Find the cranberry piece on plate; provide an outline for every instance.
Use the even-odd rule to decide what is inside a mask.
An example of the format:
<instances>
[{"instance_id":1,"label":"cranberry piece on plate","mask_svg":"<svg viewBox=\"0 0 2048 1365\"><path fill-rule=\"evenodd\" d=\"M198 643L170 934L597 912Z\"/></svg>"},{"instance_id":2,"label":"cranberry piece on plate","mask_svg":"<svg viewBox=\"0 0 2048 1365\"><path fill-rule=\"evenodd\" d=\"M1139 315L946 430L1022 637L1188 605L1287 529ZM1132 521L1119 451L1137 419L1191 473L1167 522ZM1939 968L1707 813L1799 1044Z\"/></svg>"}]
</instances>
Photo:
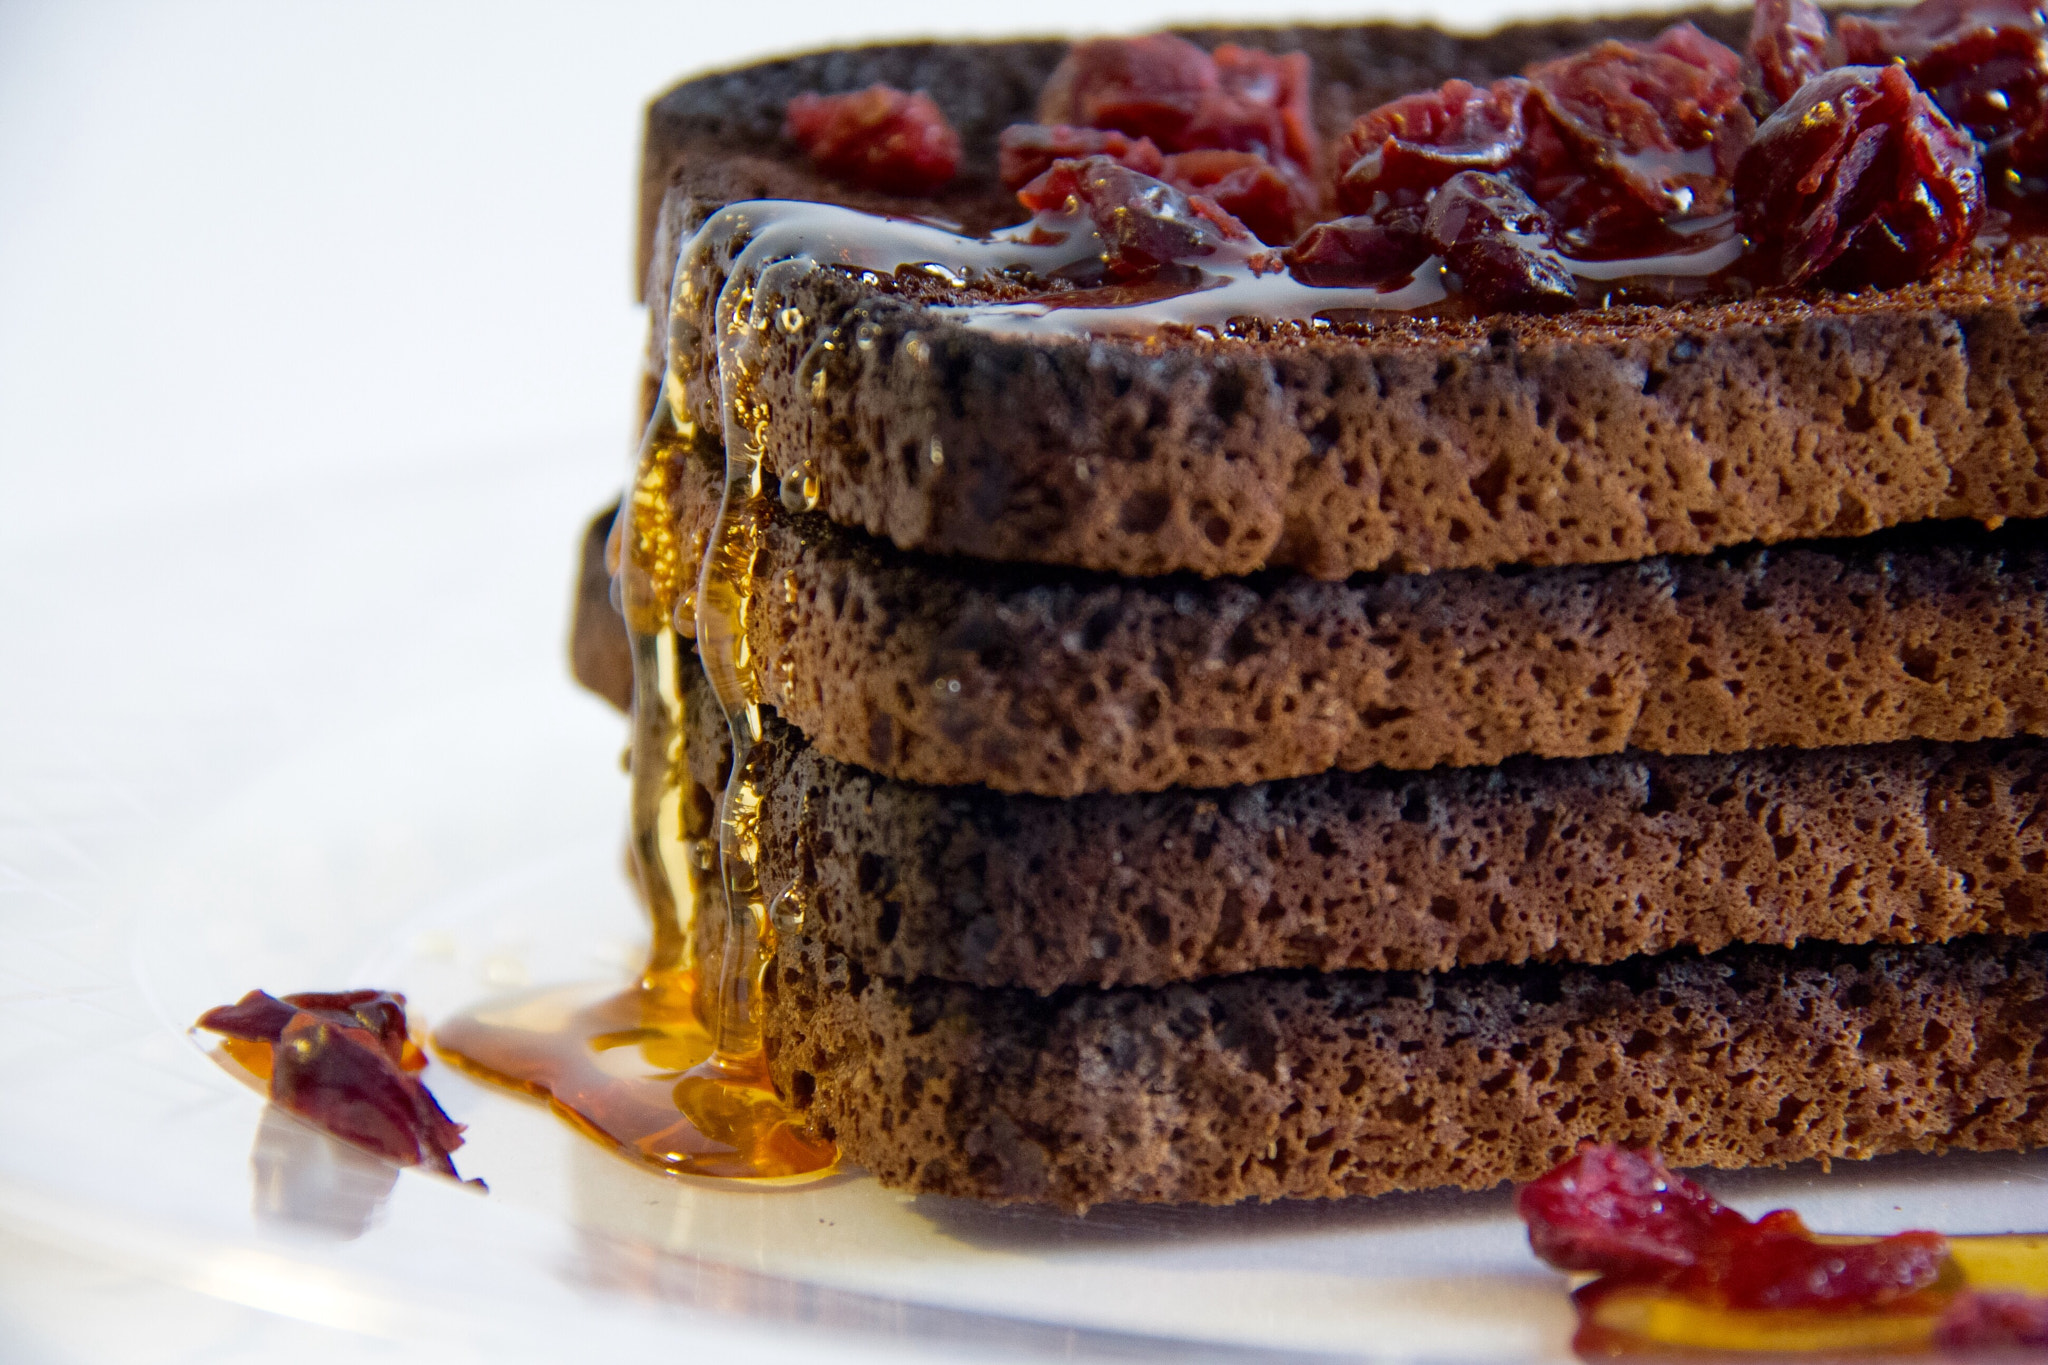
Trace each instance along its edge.
<instances>
[{"instance_id":1,"label":"cranberry piece on plate","mask_svg":"<svg viewBox=\"0 0 2048 1365\"><path fill-rule=\"evenodd\" d=\"M1680 1285L1703 1297L1743 1309L1817 1309L1879 1306L1934 1284L1947 1260L1947 1239L1934 1232L1910 1231L1869 1243L1819 1243L1802 1227L1772 1232L1769 1216L1733 1235L1704 1263L1680 1277Z\"/></svg>"},{"instance_id":2,"label":"cranberry piece on plate","mask_svg":"<svg viewBox=\"0 0 2048 1365\"><path fill-rule=\"evenodd\" d=\"M1510 77L1483 88L1455 78L1436 90L1407 95L1362 115L1337 145L1339 204L1353 214L1371 212L1380 202L1416 198L1463 170L1500 171L1507 167L1522 148L1528 81Z\"/></svg>"},{"instance_id":3,"label":"cranberry piece on plate","mask_svg":"<svg viewBox=\"0 0 2048 1365\"><path fill-rule=\"evenodd\" d=\"M1774 1210L1755 1222L1720 1204L1700 1186L1669 1171L1657 1154L1589 1144L1553 1171L1517 1191L1516 1205L1537 1256L1560 1269L1596 1272L1616 1284L1658 1285L1691 1300L1746 1310L1841 1309L1882 1306L1935 1284L1948 1263L1947 1239L1933 1232L1913 1231L1870 1242L1826 1242L1816 1239L1792 1210Z\"/></svg>"},{"instance_id":4,"label":"cranberry piece on plate","mask_svg":"<svg viewBox=\"0 0 2048 1365\"><path fill-rule=\"evenodd\" d=\"M1111 280L1128 281L1153 276L1167 266L1209 256L1228 245L1250 248L1254 239L1244 225L1203 195L1189 195L1158 179L1129 170L1104 156L1059 161L1017 193L1022 204L1040 214L1078 212L1089 219L1102 239L1102 264Z\"/></svg>"},{"instance_id":5,"label":"cranberry piece on plate","mask_svg":"<svg viewBox=\"0 0 2048 1365\"><path fill-rule=\"evenodd\" d=\"M794 97L786 107L784 135L800 145L819 170L846 183L890 193L927 194L953 179L961 157L961 140L934 101L922 92L906 92L878 83L861 91L827 97L808 92Z\"/></svg>"},{"instance_id":6,"label":"cranberry piece on plate","mask_svg":"<svg viewBox=\"0 0 2048 1365\"><path fill-rule=\"evenodd\" d=\"M342 1027L310 1011L300 1013L286 1026L277 1043L271 1083L272 1101L330 1132L401 1165L425 1164L448 1176L456 1175L450 1153L462 1143L461 1128L450 1121L419 1080L393 1065L378 1039L367 1029Z\"/></svg>"},{"instance_id":7,"label":"cranberry piece on plate","mask_svg":"<svg viewBox=\"0 0 2048 1365\"><path fill-rule=\"evenodd\" d=\"M1432 248L1422 232L1420 210L1395 209L1381 216L1350 216L1314 225L1284 254L1290 273L1304 285L1370 287L1408 277L1431 253Z\"/></svg>"},{"instance_id":8,"label":"cranberry piece on plate","mask_svg":"<svg viewBox=\"0 0 2048 1365\"><path fill-rule=\"evenodd\" d=\"M1526 312L1560 312L1576 305L1576 281L1552 245L1557 226L1543 210L1518 187L1501 177L1469 170L1452 177L1432 196L1424 225L1425 234L1459 278L1461 292L1481 309Z\"/></svg>"},{"instance_id":9,"label":"cranberry piece on plate","mask_svg":"<svg viewBox=\"0 0 2048 1365\"><path fill-rule=\"evenodd\" d=\"M1623 247L1664 219L1717 213L1727 208L1729 178L1755 127L1744 98L1741 57L1682 22L1647 43L1606 40L1583 52L1537 64L1527 72L1533 89L1523 170L1533 194L1577 242Z\"/></svg>"},{"instance_id":10,"label":"cranberry piece on plate","mask_svg":"<svg viewBox=\"0 0 2048 1365\"><path fill-rule=\"evenodd\" d=\"M1737 171L1736 192L1740 225L1758 254L1788 285L1811 282L1844 289L1896 286L1921 278L1965 249L1983 212L1984 193L1977 149L1969 137L1953 127L1900 66L1836 68L1810 81L1764 123Z\"/></svg>"},{"instance_id":11,"label":"cranberry piece on plate","mask_svg":"<svg viewBox=\"0 0 2048 1365\"><path fill-rule=\"evenodd\" d=\"M1167 158L1160 177L1185 192L1203 194L1246 225L1264 243L1285 246L1299 235L1302 223L1314 215L1312 193L1298 175L1291 175L1254 152L1200 150L1175 154Z\"/></svg>"},{"instance_id":12,"label":"cranberry piece on plate","mask_svg":"<svg viewBox=\"0 0 2048 1365\"><path fill-rule=\"evenodd\" d=\"M298 993L275 998L257 989L233 1004L210 1010L197 1021L199 1027L263 1048L234 1056L260 1074L267 1072L271 1102L336 1135L402 1165L423 1164L452 1177L457 1176L450 1154L463 1143L461 1125L453 1124L415 1074L427 1064L424 1056L410 1041L402 994L379 990Z\"/></svg>"},{"instance_id":13,"label":"cranberry piece on plate","mask_svg":"<svg viewBox=\"0 0 2048 1365\"><path fill-rule=\"evenodd\" d=\"M1635 1278L1657 1278L1693 1265L1723 1237L1748 1228L1748 1219L1720 1204L1699 1185L1668 1170L1658 1154L1590 1144L1550 1172L1516 1191L1516 1209L1527 1225L1532 1248L1537 1256L1556 1268Z\"/></svg>"},{"instance_id":14,"label":"cranberry piece on plate","mask_svg":"<svg viewBox=\"0 0 2048 1365\"><path fill-rule=\"evenodd\" d=\"M1937 1326L1933 1343L1937 1349L1950 1351L2048 1349L2048 1298L2010 1292L1966 1291L1955 1298Z\"/></svg>"},{"instance_id":15,"label":"cranberry piece on plate","mask_svg":"<svg viewBox=\"0 0 2048 1365\"><path fill-rule=\"evenodd\" d=\"M1787 101L1807 81L1830 67L1828 52L1830 33L1827 17L1813 0L1756 0L1749 41L1749 54L1758 66L1762 86L1775 104Z\"/></svg>"},{"instance_id":16,"label":"cranberry piece on plate","mask_svg":"<svg viewBox=\"0 0 2048 1365\"><path fill-rule=\"evenodd\" d=\"M1005 188L1016 190L1045 172L1057 160L1104 156L1142 174L1159 176L1166 162L1162 151L1148 138L1130 136L1117 130L1080 127L1068 125L1018 124L1006 127L999 136L998 171Z\"/></svg>"}]
</instances>

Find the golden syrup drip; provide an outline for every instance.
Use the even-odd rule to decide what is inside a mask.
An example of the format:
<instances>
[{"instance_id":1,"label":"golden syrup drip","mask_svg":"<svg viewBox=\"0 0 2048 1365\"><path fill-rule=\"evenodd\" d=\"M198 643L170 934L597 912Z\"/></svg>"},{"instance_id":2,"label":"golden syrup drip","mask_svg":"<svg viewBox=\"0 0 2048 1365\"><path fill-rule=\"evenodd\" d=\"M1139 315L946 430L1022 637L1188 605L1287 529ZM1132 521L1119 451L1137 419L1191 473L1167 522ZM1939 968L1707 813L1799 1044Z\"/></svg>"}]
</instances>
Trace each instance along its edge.
<instances>
[{"instance_id":1,"label":"golden syrup drip","mask_svg":"<svg viewBox=\"0 0 2048 1365\"><path fill-rule=\"evenodd\" d=\"M782 262L749 279L736 275L722 291L714 311L725 441L725 475L720 507L700 570L696 596L696 640L706 680L728 726L732 750L728 781L719 803L717 823L718 908L723 912L721 961L713 995L716 1053L701 1077L709 1084L749 1066L761 1047L756 991L771 930L759 877L759 814L763 795L756 777L756 747L761 737L760 692L747 632L764 505L762 458L768 436L769 412L756 384L762 338L774 327L792 333L804 326L801 311L775 303L789 278L810 268L805 262Z\"/></svg>"},{"instance_id":2,"label":"golden syrup drip","mask_svg":"<svg viewBox=\"0 0 2048 1365\"><path fill-rule=\"evenodd\" d=\"M1925 1351L1932 1346L1935 1328L1956 1294L1965 1289L2048 1294L2048 1233L1950 1237L1950 1269L1936 1285L1885 1306L1836 1309L1739 1310L1706 1304L1651 1287L1589 1285L1576 1296L1581 1323L1573 1345L1582 1357L1728 1353L1748 1355L1845 1355Z\"/></svg>"},{"instance_id":3,"label":"golden syrup drip","mask_svg":"<svg viewBox=\"0 0 2048 1365\"><path fill-rule=\"evenodd\" d=\"M807 457L782 476L779 487L779 499L784 507L792 513L808 512L816 508L821 498L822 482L815 462Z\"/></svg>"},{"instance_id":4,"label":"golden syrup drip","mask_svg":"<svg viewBox=\"0 0 2048 1365\"><path fill-rule=\"evenodd\" d=\"M537 1096L579 1131L621 1154L669 1174L780 1182L819 1174L831 1168L837 1153L789 1117L757 1059L735 1067L715 1061L714 1043L692 1003L694 985L684 974L607 995L576 987L554 988L500 1001L449 1022L438 1031L435 1045L450 1062L473 1076Z\"/></svg>"},{"instance_id":5,"label":"golden syrup drip","mask_svg":"<svg viewBox=\"0 0 2048 1365\"><path fill-rule=\"evenodd\" d=\"M774 1091L761 1044L755 997L770 925L756 877L759 794L748 759L760 731L744 631L761 495L758 451L766 410L731 428L727 496L712 538L694 537L686 554L676 534L674 467L695 436L680 408L681 383L672 368L653 414L624 512L629 526L621 575L634 669L629 862L653 927L647 965L637 985L612 995L561 987L493 1003L450 1020L435 1033L435 1047L450 1064L488 1081L543 1098L574 1127L623 1155L670 1174L782 1183L828 1175L837 1165L837 1148L812 1134ZM697 635L706 674L733 730L735 763L713 838L694 837L687 827L682 668L696 666L680 639ZM694 960L692 917L701 904L723 914L721 960L705 973ZM703 562L691 589L686 560Z\"/></svg>"},{"instance_id":6,"label":"golden syrup drip","mask_svg":"<svg viewBox=\"0 0 2048 1365\"><path fill-rule=\"evenodd\" d=\"M222 1036L214 1040L221 1051L256 1079L266 1082L270 1080L274 1067L273 1047L270 1043L227 1036Z\"/></svg>"},{"instance_id":7,"label":"golden syrup drip","mask_svg":"<svg viewBox=\"0 0 2048 1365\"><path fill-rule=\"evenodd\" d=\"M676 499L681 462L689 457L696 438L695 426L668 395L673 386L666 384L648 424L619 521L626 529L619 570L623 588L621 602L630 632L653 635L668 627L671 606L686 588L702 546L693 541L686 550L677 533L678 511Z\"/></svg>"}]
</instances>

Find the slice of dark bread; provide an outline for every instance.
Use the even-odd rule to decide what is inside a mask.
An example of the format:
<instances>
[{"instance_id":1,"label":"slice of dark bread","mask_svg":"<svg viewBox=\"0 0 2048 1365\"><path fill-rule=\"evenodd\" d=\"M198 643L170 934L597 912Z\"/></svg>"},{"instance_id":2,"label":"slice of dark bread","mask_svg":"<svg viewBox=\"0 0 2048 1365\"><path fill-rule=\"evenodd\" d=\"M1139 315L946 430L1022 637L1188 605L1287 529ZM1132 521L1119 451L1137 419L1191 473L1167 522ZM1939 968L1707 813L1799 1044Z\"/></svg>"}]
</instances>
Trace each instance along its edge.
<instances>
[{"instance_id":1,"label":"slice of dark bread","mask_svg":"<svg viewBox=\"0 0 2048 1365\"><path fill-rule=\"evenodd\" d=\"M2048 522L2014 523L1990 535L1967 523L1930 524L1857 540L1614 565L1365 577L1338 584L1276 574L1251 580L1129 579L976 566L895 551L813 515L792 518L776 506L767 514L748 629L765 699L824 752L892 777L1056 795L1234 784L1344 769L1488 764L1519 754L1570 758L1624 750L1699 753L1931 739L1953 741L2048 732ZM682 465L680 540L708 531L717 509L717 475L694 460Z\"/></svg>"},{"instance_id":2,"label":"slice of dark bread","mask_svg":"<svg viewBox=\"0 0 2048 1365\"><path fill-rule=\"evenodd\" d=\"M1713 758L1618 757L1533 762L1414 775L1336 774L1227 789L1055 799L901 783L825 757L768 712L766 740L757 749L759 878L771 895L793 886L810 934L859 958L873 973L1049 991L1072 985L1147 985L1268 968L1422 970L1534 959L1600 963L1681 947L1713 951L1732 942L1937 941L1975 932L2048 931L2048 744L2032 741L1768 751ZM696 670L690 673L685 834L704 838L731 761L728 734Z\"/></svg>"},{"instance_id":3,"label":"slice of dark bread","mask_svg":"<svg viewBox=\"0 0 2048 1365\"><path fill-rule=\"evenodd\" d=\"M1448 1185L1475 1188L1539 1176L1585 1139L1651 1147L1679 1166L1749 1166L1916 1150L2020 1148L2048 1140L2048 941L1976 938L1936 947L1759 949L1638 959L1609 968L1531 967L1447 973L1254 974L1155 989L1075 990L1052 997L872 974L856 958L806 937L780 946L764 980L764 1029L777 1088L884 1184L910 1191L1081 1208L1109 1201L1199 1202L1361 1195Z\"/></svg>"},{"instance_id":4,"label":"slice of dark bread","mask_svg":"<svg viewBox=\"0 0 2048 1365\"><path fill-rule=\"evenodd\" d=\"M1240 334L1103 340L990 335L944 317L929 305L965 297L918 271L916 283L813 270L776 299L805 322L761 336L757 399L769 408L763 456L772 477L809 462L822 480L822 511L906 547L994 560L1075 565L1128 574L1239 574L1283 566L1334 579L1359 570L1615 561L1806 537L1854 535L1912 520L2040 515L2048 510L2048 469L2036 454L2048 407L2048 242L2024 236L1905 289L1782 295L1731 303L1611 307L1550 318L1381 316L1353 325L1250 324ZM896 211L952 215L978 231L1011 217L993 183L993 136L1025 115L1058 45L992 43L863 48L767 64L680 85L651 108L644 177L650 295L663 303L681 242L721 204L764 196L886 205L820 178L777 133L782 104L801 89L844 90L878 80L927 87L964 132L968 161L956 188L932 201L887 201ZM1203 32L1201 40L1309 50L1319 72L1316 102L1326 134L1376 100L1456 76L1481 80L1611 33L1643 35L1675 15L1591 24L1522 26L1482 40L1382 27ZM722 428L709 310L722 265L676 320L691 415L708 432ZM1709 31L1739 43L1744 17L1694 15Z\"/></svg>"}]
</instances>

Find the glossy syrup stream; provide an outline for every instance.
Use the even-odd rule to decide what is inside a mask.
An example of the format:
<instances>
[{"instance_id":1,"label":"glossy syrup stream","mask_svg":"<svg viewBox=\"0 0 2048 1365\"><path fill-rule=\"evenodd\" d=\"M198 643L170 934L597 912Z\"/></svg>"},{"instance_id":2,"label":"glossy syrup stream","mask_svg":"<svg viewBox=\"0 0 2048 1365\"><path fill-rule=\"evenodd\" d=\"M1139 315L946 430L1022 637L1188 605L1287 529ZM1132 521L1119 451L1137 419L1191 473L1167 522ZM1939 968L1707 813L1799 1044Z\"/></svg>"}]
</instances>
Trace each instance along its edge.
<instances>
[{"instance_id":1,"label":"glossy syrup stream","mask_svg":"<svg viewBox=\"0 0 2048 1365\"><path fill-rule=\"evenodd\" d=\"M636 987L596 999L576 987L539 992L490 1005L447 1022L436 1034L435 1045L451 1063L488 1080L541 1096L580 1130L627 1156L674 1174L775 1181L815 1178L836 1167L837 1149L811 1132L774 1091L763 1052L756 994L772 931L757 874L759 792L752 759L760 733L759 697L745 631L763 498L760 447L768 417L753 391L754 337L773 323L755 303L757 281L734 276L731 298L717 301L727 474L723 503L706 545L682 547L670 498L676 461L687 458L696 433L674 399L682 387L670 366L623 512L628 534L620 574L634 666L630 861L653 926L649 962ZM689 789L680 670L700 662L732 736L732 767L710 838L689 836L683 795ZM715 945L716 961L695 961L699 942ZM685 303L694 273L678 272ZM686 587L691 562L700 554L694 588ZM698 641L695 659L680 642L686 634ZM692 917L707 911L718 920L696 925Z\"/></svg>"}]
</instances>

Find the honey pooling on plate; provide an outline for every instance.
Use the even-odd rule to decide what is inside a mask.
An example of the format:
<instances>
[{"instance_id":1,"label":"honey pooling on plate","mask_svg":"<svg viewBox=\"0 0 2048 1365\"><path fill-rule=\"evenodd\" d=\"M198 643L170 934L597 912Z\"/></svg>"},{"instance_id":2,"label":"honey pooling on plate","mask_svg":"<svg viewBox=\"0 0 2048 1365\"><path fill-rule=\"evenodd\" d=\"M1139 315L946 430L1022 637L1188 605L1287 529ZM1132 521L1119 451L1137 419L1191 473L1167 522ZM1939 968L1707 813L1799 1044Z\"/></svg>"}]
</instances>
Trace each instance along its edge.
<instances>
[{"instance_id":1,"label":"honey pooling on plate","mask_svg":"<svg viewBox=\"0 0 2048 1365\"><path fill-rule=\"evenodd\" d=\"M720 377L726 417L726 488L713 533L683 547L673 502L678 462L695 457L696 429L683 410L681 376L669 365L622 514L625 534L617 570L633 656L630 866L653 925L648 960L638 985L593 1002L577 987L541 992L475 1010L442 1026L434 1041L449 1061L476 1075L538 1096L583 1132L629 1157L670 1173L742 1179L801 1179L827 1174L837 1165L837 1148L810 1130L773 1090L761 1042L757 991L774 932L757 872L759 792L752 755L761 732L758 684L745 633L763 495L760 447L768 417L751 384L750 336L790 311L761 316L757 289L749 284L718 300ZM708 821L690 802L682 673L701 663L733 739L730 778ZM680 307L699 286L687 256L676 280ZM680 641L696 639L695 656Z\"/></svg>"}]
</instances>

